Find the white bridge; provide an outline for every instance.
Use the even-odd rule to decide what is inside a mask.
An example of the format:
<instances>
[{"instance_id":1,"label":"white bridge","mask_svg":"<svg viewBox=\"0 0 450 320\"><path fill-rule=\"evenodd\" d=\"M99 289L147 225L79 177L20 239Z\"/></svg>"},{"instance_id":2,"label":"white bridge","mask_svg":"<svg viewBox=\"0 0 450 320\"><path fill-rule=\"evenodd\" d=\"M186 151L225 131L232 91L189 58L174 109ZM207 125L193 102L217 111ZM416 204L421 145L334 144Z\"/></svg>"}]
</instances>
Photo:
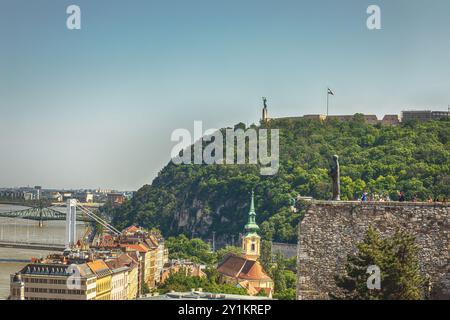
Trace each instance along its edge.
<instances>
[{"instance_id":1,"label":"white bridge","mask_svg":"<svg viewBox=\"0 0 450 320\"><path fill-rule=\"evenodd\" d=\"M16 231L17 227L24 224L5 225L0 224L0 247L20 248L46 250L61 250L74 246L77 242L77 221L82 221L86 223L86 232L80 239L84 241L88 236L89 232L92 231L91 224L96 224L116 235L121 232L103 218L89 209L83 206L74 199L69 199L66 204L66 208L65 212L52 209L48 207L31 207L26 209L4 212L0 212L0 217L14 220L22 219L27 221L34 220L39 222L39 228L43 227L44 221L61 220L65 220L65 232L64 243L56 243L62 240L56 241L54 236L51 240L52 234L50 233L46 234L50 240L45 241L41 241L42 238L31 240L28 234L35 232L36 228L27 226L26 232L27 236L20 235L17 238ZM14 229L14 236L4 236L4 234L12 233L12 229Z\"/></svg>"}]
</instances>

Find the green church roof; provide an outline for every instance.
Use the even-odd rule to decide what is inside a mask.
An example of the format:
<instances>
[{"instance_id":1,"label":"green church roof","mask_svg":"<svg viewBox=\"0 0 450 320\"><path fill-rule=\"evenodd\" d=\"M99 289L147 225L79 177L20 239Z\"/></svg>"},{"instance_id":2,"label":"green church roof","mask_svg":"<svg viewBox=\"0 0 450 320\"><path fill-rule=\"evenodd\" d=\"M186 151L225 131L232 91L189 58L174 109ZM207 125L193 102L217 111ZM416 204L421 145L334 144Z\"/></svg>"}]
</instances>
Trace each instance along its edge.
<instances>
[{"instance_id":1,"label":"green church roof","mask_svg":"<svg viewBox=\"0 0 450 320\"><path fill-rule=\"evenodd\" d=\"M260 229L256 222L256 214L254 206L254 193L252 189L251 203L250 210L248 214L249 215L247 224L245 226L246 235L249 235L254 233L256 234L259 229Z\"/></svg>"}]
</instances>

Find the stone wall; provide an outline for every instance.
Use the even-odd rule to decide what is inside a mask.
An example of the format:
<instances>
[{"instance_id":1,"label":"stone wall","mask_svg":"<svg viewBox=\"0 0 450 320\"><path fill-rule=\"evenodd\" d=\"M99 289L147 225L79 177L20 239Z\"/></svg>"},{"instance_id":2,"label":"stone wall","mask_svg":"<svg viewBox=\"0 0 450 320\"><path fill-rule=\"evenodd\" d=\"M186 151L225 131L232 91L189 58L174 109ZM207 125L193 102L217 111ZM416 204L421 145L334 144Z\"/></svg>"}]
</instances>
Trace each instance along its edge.
<instances>
[{"instance_id":1,"label":"stone wall","mask_svg":"<svg viewBox=\"0 0 450 320\"><path fill-rule=\"evenodd\" d=\"M297 295L298 299L330 299L330 294L339 296L339 290L335 285L334 276L343 273L348 254L356 252L356 246L364 237L369 226L373 226L384 236L391 236L397 227L405 229L416 237L416 243L420 250L419 255L420 264L423 274L430 277L433 285L432 298L449 298L450 288L450 272L449 268L450 250L450 233L449 229L450 221L450 205L444 204L381 202L374 203L368 202L320 202L314 201L308 205L306 212L299 225L299 238L297 259L298 271L298 278Z\"/></svg>"},{"instance_id":2,"label":"stone wall","mask_svg":"<svg viewBox=\"0 0 450 320\"><path fill-rule=\"evenodd\" d=\"M281 253L281 255L285 258L293 258L291 257L297 256L297 244L280 243L274 242L272 244L272 252L275 253Z\"/></svg>"}]
</instances>

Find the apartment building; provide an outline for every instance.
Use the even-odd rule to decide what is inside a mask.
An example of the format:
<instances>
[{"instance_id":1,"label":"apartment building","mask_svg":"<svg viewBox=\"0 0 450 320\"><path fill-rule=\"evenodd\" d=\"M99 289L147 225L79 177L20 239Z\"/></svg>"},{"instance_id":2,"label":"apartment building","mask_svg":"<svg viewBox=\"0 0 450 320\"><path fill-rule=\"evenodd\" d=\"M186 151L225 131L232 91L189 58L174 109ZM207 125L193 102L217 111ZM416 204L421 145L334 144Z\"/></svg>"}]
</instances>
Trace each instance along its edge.
<instances>
[{"instance_id":1,"label":"apartment building","mask_svg":"<svg viewBox=\"0 0 450 320\"><path fill-rule=\"evenodd\" d=\"M164 240L162 237L158 237L155 235L149 235L148 240L154 247L156 251L156 258L155 279L155 283L157 284L161 282L161 276L163 272L164 266L168 261L168 250L165 246Z\"/></svg>"},{"instance_id":2,"label":"apartment building","mask_svg":"<svg viewBox=\"0 0 450 320\"><path fill-rule=\"evenodd\" d=\"M164 266L168 259L168 251L166 247L162 236L156 233L148 232L139 227L131 226L122 231L122 236L120 239L121 245L129 251L132 250L138 251L143 255L142 245L146 248L149 256L145 262L144 260L145 268L145 283L151 288L155 287L160 281ZM140 248L132 246L140 245ZM146 264L148 260L149 264Z\"/></svg>"},{"instance_id":3,"label":"apartment building","mask_svg":"<svg viewBox=\"0 0 450 320\"><path fill-rule=\"evenodd\" d=\"M96 295L95 300L111 300L112 278L112 272L109 268L107 264L102 260L94 260L94 261L86 263L89 268L96 277Z\"/></svg>"},{"instance_id":4,"label":"apartment building","mask_svg":"<svg viewBox=\"0 0 450 320\"><path fill-rule=\"evenodd\" d=\"M118 263L129 268L128 279L127 296L128 300L136 299L139 295L139 261L136 257L132 258L132 254L125 253L118 256L117 259Z\"/></svg>"},{"instance_id":5,"label":"apartment building","mask_svg":"<svg viewBox=\"0 0 450 320\"><path fill-rule=\"evenodd\" d=\"M108 260L105 262L112 272L111 277L111 300L128 300L128 292L129 278L128 280L130 268L120 263L120 261L116 259L112 260Z\"/></svg>"},{"instance_id":6,"label":"apartment building","mask_svg":"<svg viewBox=\"0 0 450 320\"><path fill-rule=\"evenodd\" d=\"M158 271L158 257L159 259L158 244L156 238L155 238L151 236L147 237L143 240L143 244L148 248L151 256L150 263L151 263L149 272L151 273L149 280L150 281L149 286L151 287L155 287L158 282L160 277Z\"/></svg>"},{"instance_id":7,"label":"apartment building","mask_svg":"<svg viewBox=\"0 0 450 320\"><path fill-rule=\"evenodd\" d=\"M137 252L141 259L140 264L140 269L141 289L144 282L149 288L153 288L152 280L154 275L152 268L152 254L150 250L146 245L142 244L121 244L121 247L127 252Z\"/></svg>"},{"instance_id":8,"label":"apartment building","mask_svg":"<svg viewBox=\"0 0 450 320\"><path fill-rule=\"evenodd\" d=\"M27 265L16 274L11 275L10 295L10 299L15 300L91 300L96 299L97 288L96 276L86 264L73 265L32 263Z\"/></svg>"}]
</instances>

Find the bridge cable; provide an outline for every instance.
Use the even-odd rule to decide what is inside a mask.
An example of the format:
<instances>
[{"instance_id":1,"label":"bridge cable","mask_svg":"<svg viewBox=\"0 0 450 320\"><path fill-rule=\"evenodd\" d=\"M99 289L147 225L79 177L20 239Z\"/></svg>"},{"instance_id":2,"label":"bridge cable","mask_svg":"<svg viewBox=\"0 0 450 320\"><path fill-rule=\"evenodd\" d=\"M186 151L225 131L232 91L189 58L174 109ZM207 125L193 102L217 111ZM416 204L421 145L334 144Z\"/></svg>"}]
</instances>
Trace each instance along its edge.
<instances>
[{"instance_id":1,"label":"bridge cable","mask_svg":"<svg viewBox=\"0 0 450 320\"><path fill-rule=\"evenodd\" d=\"M115 233L119 232L116 229L105 221L94 214L85 208L81 206L78 206L82 211L85 214L89 217L93 219L100 224L109 230Z\"/></svg>"},{"instance_id":2,"label":"bridge cable","mask_svg":"<svg viewBox=\"0 0 450 320\"><path fill-rule=\"evenodd\" d=\"M98 216L88 209L79 204L77 204L77 207L81 209L83 213L93 219L101 225L106 228L110 231L117 235L121 234L120 233L120 231L118 230L113 226Z\"/></svg>"},{"instance_id":3,"label":"bridge cable","mask_svg":"<svg viewBox=\"0 0 450 320\"><path fill-rule=\"evenodd\" d=\"M78 205L86 214L90 214L92 218L93 217L94 217L100 220L104 223L111 229L113 229L110 231L115 231L113 232L120 234L120 231L113 226L109 223L88 209L80 205Z\"/></svg>"}]
</instances>

